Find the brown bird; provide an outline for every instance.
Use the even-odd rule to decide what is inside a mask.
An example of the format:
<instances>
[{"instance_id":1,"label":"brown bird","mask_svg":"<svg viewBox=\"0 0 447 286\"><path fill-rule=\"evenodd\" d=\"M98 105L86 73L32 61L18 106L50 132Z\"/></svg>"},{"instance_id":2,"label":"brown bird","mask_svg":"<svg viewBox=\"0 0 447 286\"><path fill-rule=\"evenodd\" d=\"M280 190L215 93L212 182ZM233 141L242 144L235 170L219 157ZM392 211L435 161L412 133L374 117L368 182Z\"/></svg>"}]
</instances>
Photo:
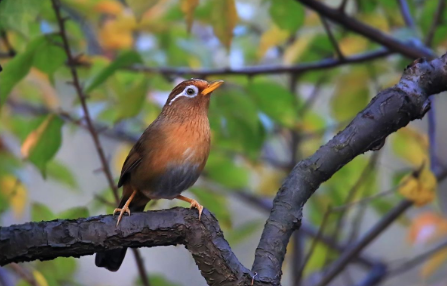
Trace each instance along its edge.
<instances>
[{"instance_id":1,"label":"brown bird","mask_svg":"<svg viewBox=\"0 0 447 286\"><path fill-rule=\"evenodd\" d=\"M210 99L210 94L221 85L223 81L210 82L199 79L191 79L178 84L171 92L159 116L144 132L129 153L123 165L120 178L117 187L123 186L123 194L118 208L113 211L118 213L117 227L120 222L124 213L143 211L147 203L152 199L172 199L176 198L190 203L190 206L198 209L200 218L203 208L197 201L181 195L182 192L192 186L198 179L206 163L210 149L210 130L208 118L208 110ZM118 271L126 252L126 248L97 253L95 263L99 267L104 267L111 271Z\"/></svg>"}]
</instances>

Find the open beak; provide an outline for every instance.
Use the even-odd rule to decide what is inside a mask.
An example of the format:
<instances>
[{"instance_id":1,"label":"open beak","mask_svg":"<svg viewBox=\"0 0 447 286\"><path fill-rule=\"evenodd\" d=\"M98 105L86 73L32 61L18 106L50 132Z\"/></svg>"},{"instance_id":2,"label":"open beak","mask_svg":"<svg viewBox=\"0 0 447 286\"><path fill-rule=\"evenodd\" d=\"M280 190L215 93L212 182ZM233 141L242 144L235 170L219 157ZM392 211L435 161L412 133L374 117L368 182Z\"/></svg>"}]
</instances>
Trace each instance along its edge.
<instances>
[{"instance_id":1,"label":"open beak","mask_svg":"<svg viewBox=\"0 0 447 286\"><path fill-rule=\"evenodd\" d=\"M222 80L217 80L219 81L214 81L209 83L208 85L202 92L203 95L207 95L210 94L225 82Z\"/></svg>"}]
</instances>

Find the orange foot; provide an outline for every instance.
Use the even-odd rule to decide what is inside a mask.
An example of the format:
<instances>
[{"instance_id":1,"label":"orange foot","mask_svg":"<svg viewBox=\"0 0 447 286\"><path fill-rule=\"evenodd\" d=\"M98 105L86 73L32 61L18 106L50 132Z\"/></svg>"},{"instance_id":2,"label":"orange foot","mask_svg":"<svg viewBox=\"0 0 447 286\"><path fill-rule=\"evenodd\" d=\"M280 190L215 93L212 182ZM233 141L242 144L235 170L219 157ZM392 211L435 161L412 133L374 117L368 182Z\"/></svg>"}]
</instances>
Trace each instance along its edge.
<instances>
[{"instance_id":1,"label":"orange foot","mask_svg":"<svg viewBox=\"0 0 447 286\"><path fill-rule=\"evenodd\" d=\"M185 197L185 196L180 195L176 197L176 198L186 202L190 203L190 208L197 208L199 212L199 220L201 219L201 215L203 211L203 206L199 204L196 200Z\"/></svg>"},{"instance_id":2,"label":"orange foot","mask_svg":"<svg viewBox=\"0 0 447 286\"><path fill-rule=\"evenodd\" d=\"M126 205L122 208L118 208L114 209L113 213L113 217L114 216L116 212L120 212L120 214L119 214L116 226L118 226L121 220L123 215L125 214L123 213L127 213L130 216L131 213L129 208Z\"/></svg>"},{"instance_id":3,"label":"orange foot","mask_svg":"<svg viewBox=\"0 0 447 286\"><path fill-rule=\"evenodd\" d=\"M117 222L116 226L118 226L121 220L124 213L128 213L129 217L131 213L129 207L130 202L132 201L136 193L136 191L133 191L133 192L122 208L116 208L113 212L113 217L118 210L120 213Z\"/></svg>"}]
</instances>

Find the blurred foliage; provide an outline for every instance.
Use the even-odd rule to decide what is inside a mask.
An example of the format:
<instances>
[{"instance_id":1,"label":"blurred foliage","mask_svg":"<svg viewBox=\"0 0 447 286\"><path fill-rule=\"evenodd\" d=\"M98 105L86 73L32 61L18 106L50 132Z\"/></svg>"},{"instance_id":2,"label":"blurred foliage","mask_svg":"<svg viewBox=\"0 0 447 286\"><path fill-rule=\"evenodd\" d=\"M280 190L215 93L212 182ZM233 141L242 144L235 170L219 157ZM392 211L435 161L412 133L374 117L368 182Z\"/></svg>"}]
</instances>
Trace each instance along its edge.
<instances>
[{"instance_id":1,"label":"blurred foliage","mask_svg":"<svg viewBox=\"0 0 447 286\"><path fill-rule=\"evenodd\" d=\"M236 68L258 65L312 63L337 56L317 13L306 9L295 0L62 0L63 14L69 18L66 25L69 42L94 121L114 132L121 143L117 150L105 150L111 161L113 171L116 177L131 146L123 134L136 137L155 119L172 87L180 80L175 73L157 72L159 68L197 69ZM224 74L206 79L223 79L226 83L210 101L209 119L212 131L212 150L202 178L191 191L198 200L215 214L231 244L236 245L263 229L263 221L253 220L234 222L234 193L248 191L251 195L273 197L295 162L310 155L342 128L363 108L378 91L396 84L408 60L395 55L366 63L300 73L295 87L289 75L263 75L251 76ZM97 167L74 164L57 153L61 149L67 149L83 121L79 100L72 91L72 81L51 1L21 0L2 0L0 4L0 63L4 69L0 76L0 215L12 211L15 220L25 217L32 221L78 218L100 213L111 213L115 204L110 188L81 190L79 185L83 179L76 176L73 168L87 168L93 172ZM427 135L414 128L404 128L392 136L385 146L386 157L395 163L391 168L380 161L367 175L359 178L369 163L369 156L359 156L345 166L323 185L306 206L306 220L317 226L322 222L324 208L345 204L348 191L356 186L354 201L380 193L385 186L399 190L408 198L416 200L410 193L429 194L432 201L436 185L432 173L425 167L418 179L410 174L424 163L429 166ZM408 1L417 26L414 31L405 26L396 1L378 0L374 1L359 1L349 6L349 14L374 27L403 41L414 41L428 33L438 1ZM71 208L57 212L52 210L56 207L44 197L36 201L30 174L34 169L63 192L73 191L92 198L86 206L78 206L74 200ZM74 276L78 262L72 258L60 258L53 261L32 263L32 276L41 285L77 285ZM344 56L348 57L377 49L378 45L357 34L349 32L331 24L331 30ZM366 206L381 216L397 204L402 197L393 195L371 199ZM306 269L306 276L321 269L330 250L319 242ZM447 28L444 24L434 33L433 51L444 51L447 47ZM423 277L430 276L446 258L447 253L440 253L438 259L424 268ZM150 275L151 285L176 285L161 275ZM413 217L409 226L413 243L422 229L416 227ZM331 216L325 233L333 233L337 216ZM31 112L16 105L35 106L39 111ZM347 212L348 220L356 216L355 207ZM153 69L145 72L135 69L143 66ZM434 225L443 234L444 223ZM17 285L29 285L22 279Z\"/></svg>"}]
</instances>

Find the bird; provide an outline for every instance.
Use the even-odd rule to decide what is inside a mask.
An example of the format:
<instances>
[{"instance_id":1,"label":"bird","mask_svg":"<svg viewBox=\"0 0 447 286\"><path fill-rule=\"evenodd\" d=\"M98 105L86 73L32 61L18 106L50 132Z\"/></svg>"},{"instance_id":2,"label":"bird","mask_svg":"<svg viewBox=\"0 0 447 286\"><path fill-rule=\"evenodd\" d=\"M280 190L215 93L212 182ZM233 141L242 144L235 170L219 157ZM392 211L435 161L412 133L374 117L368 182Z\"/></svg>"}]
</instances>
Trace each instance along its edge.
<instances>
[{"instance_id":1,"label":"bird","mask_svg":"<svg viewBox=\"0 0 447 286\"><path fill-rule=\"evenodd\" d=\"M199 221L204 207L195 200L180 194L196 182L205 166L210 150L210 129L208 117L208 112L211 93L223 84L222 80L209 82L205 80L193 78L179 83L170 93L160 114L146 129L132 148L124 162L117 187L123 187L122 197L118 207L113 212L114 216L118 211L117 228L125 212L130 216L131 212L142 212L149 200L168 199L177 199L188 202L191 208L198 208ZM96 266L105 268L111 271L117 271L120 267L125 256L127 248L120 248L97 253L95 260Z\"/></svg>"}]
</instances>

